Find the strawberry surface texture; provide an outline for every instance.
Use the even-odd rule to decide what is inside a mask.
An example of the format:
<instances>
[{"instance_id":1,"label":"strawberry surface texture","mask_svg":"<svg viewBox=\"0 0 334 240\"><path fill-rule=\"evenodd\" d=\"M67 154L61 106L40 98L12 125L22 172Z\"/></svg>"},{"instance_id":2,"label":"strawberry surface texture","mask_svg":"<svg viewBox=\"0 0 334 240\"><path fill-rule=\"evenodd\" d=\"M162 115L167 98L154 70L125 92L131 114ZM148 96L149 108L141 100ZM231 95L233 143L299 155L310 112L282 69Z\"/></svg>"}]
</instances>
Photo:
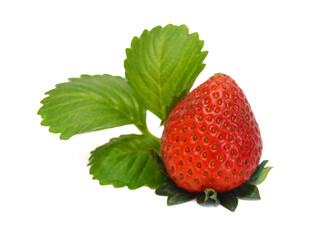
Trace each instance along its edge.
<instances>
[{"instance_id":1,"label":"strawberry surface texture","mask_svg":"<svg viewBox=\"0 0 334 240\"><path fill-rule=\"evenodd\" d=\"M161 151L168 174L178 186L190 192L203 192L207 187L219 192L224 192L235 188L246 182L258 166L262 151L262 141L258 124L244 93L233 79L227 75L219 73L213 76L191 92L172 109L167 118L161 140Z\"/></svg>"}]
</instances>

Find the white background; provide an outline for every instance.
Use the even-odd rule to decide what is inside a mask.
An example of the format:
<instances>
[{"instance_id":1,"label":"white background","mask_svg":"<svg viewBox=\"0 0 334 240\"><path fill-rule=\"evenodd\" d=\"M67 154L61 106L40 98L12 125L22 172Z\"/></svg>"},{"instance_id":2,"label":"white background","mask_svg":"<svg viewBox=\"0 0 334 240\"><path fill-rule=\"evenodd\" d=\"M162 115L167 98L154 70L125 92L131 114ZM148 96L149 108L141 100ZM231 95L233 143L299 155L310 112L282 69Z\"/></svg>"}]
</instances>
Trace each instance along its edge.
<instances>
[{"instance_id":1,"label":"white background","mask_svg":"<svg viewBox=\"0 0 334 240\"><path fill-rule=\"evenodd\" d=\"M0 191L0 239L182 239L305 239L333 239L333 170L334 166L333 145L334 126L333 122L334 38L333 26L334 22L333 6L330 1L105 1L8 1L0 2L0 86L1 122ZM126 188L116 189L111 186L100 186L96 180L92 180L87 166L90 150L121 134L139 133L133 126L129 126L76 136L67 141L59 140L59 134L49 134L47 127L40 126L41 118L37 114L43 94L56 84L81 74L108 74L124 76L123 62L125 58L125 48L129 47L132 37L141 35L142 30L170 23L187 25L191 32L198 32L201 39L205 41L204 50L210 51L205 61L207 65L196 81L195 87L217 72L223 72L233 77L245 92L260 126L264 143L263 160L269 159L269 165L274 167L266 181L259 185L262 201L240 201L235 214L221 207L214 208L200 207L194 202L167 208L165 197L156 196L153 190L144 187L134 192ZM149 127L158 137L163 130L158 128L159 121L148 113Z\"/></svg>"}]
</instances>

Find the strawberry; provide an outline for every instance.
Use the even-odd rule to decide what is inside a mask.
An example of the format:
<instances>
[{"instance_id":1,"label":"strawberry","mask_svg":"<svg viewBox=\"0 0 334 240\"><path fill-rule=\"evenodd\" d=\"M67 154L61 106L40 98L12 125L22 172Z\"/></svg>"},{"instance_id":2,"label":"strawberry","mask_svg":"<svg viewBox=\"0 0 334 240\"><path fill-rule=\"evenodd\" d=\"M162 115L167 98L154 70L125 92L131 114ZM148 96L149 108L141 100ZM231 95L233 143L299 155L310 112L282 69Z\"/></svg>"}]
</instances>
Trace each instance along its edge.
<instances>
[{"instance_id":1,"label":"strawberry","mask_svg":"<svg viewBox=\"0 0 334 240\"><path fill-rule=\"evenodd\" d=\"M168 175L173 179L176 185L190 192L203 192L207 187L219 192L228 191L237 187L246 182L258 166L262 151L262 141L259 128L249 104L242 90L231 77L224 74L218 73L213 76L191 92L172 109L166 120L161 142L161 151Z\"/></svg>"}]
</instances>

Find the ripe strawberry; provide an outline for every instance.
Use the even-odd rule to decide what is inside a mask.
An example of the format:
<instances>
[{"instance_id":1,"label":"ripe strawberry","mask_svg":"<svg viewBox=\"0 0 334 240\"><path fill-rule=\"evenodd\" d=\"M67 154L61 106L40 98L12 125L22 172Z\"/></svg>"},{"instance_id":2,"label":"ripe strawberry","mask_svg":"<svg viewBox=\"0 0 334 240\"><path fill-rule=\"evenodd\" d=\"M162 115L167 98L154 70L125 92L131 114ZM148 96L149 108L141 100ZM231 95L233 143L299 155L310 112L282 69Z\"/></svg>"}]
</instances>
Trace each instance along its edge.
<instances>
[{"instance_id":1,"label":"ripe strawberry","mask_svg":"<svg viewBox=\"0 0 334 240\"><path fill-rule=\"evenodd\" d=\"M262 151L262 141L259 128L249 104L243 92L232 78L219 72L191 92L172 109L166 121L161 142L161 150L164 162L168 173L178 186L190 192L201 192L210 187L218 192L228 191L245 183L258 166Z\"/></svg>"}]
</instances>

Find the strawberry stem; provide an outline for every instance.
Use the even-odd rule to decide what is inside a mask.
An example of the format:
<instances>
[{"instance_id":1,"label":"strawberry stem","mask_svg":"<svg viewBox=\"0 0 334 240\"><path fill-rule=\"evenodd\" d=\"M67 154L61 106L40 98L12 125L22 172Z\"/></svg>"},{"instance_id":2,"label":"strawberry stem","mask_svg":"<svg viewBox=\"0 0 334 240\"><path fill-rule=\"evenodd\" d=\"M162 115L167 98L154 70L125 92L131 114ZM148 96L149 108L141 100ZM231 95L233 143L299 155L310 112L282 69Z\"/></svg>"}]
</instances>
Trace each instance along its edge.
<instances>
[{"instance_id":1,"label":"strawberry stem","mask_svg":"<svg viewBox=\"0 0 334 240\"><path fill-rule=\"evenodd\" d=\"M160 139L153 135L148 129L146 124L135 124L135 125L138 129L143 135L148 135L160 141Z\"/></svg>"}]
</instances>

